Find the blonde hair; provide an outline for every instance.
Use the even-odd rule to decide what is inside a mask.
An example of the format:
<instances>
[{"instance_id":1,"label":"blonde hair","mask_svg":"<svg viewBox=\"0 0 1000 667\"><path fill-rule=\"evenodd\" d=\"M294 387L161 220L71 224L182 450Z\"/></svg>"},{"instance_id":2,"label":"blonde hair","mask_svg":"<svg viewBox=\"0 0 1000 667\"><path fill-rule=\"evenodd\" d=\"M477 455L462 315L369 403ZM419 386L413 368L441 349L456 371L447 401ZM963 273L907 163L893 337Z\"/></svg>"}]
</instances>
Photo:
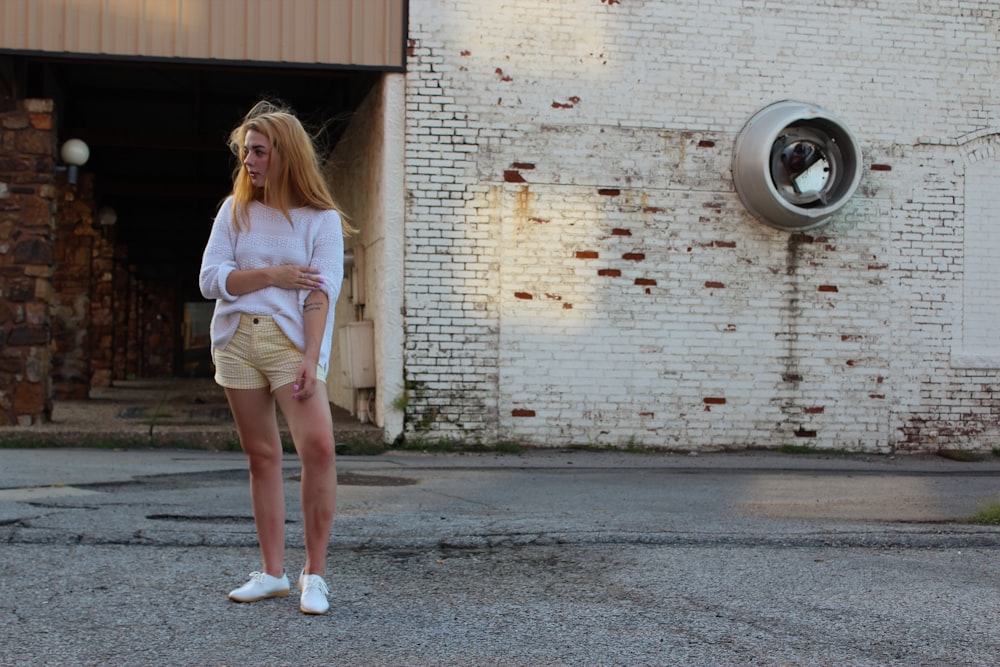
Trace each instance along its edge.
<instances>
[{"instance_id":1,"label":"blonde hair","mask_svg":"<svg viewBox=\"0 0 1000 667\"><path fill-rule=\"evenodd\" d=\"M294 113L287 107L271 101L263 100L253 106L229 137L229 148L240 161L233 173L234 225L237 229L249 228L249 206L252 201L261 199L269 205L279 209L291 223L290 209L301 205L323 210L336 210L340 213L343 233L347 235L357 231L348 224L337 205L323 176L313 140ZM277 153L280 158L277 165L270 161L266 182L261 191L254 186L244 164L246 156L245 137L251 129L268 137L272 154Z\"/></svg>"}]
</instances>

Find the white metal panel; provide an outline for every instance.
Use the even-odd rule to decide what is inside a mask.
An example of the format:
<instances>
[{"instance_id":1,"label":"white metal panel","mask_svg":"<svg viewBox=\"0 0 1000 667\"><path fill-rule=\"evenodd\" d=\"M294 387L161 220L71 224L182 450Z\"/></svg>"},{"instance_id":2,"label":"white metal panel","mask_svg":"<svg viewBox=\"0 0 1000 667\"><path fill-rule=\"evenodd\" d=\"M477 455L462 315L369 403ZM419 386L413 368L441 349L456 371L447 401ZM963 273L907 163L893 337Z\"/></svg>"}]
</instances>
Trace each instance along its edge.
<instances>
[{"instance_id":1,"label":"white metal panel","mask_svg":"<svg viewBox=\"0 0 1000 667\"><path fill-rule=\"evenodd\" d=\"M3 0L0 4L0 49L136 56L247 61L314 63L384 67L404 66L405 0Z\"/></svg>"}]
</instances>

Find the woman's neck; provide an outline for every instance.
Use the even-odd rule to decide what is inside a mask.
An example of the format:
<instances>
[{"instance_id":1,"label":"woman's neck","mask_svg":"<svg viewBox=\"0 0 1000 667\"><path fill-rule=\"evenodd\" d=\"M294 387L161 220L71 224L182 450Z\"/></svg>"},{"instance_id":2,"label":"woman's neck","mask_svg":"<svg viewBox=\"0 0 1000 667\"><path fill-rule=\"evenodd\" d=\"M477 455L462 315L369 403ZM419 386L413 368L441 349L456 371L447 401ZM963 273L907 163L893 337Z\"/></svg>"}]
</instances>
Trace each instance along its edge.
<instances>
[{"instance_id":1,"label":"woman's neck","mask_svg":"<svg viewBox=\"0 0 1000 667\"><path fill-rule=\"evenodd\" d=\"M273 194L269 197L266 197L263 188L258 188L254 195L254 200L261 204L270 208L281 209L281 204ZM303 207L305 203L294 198L291 198L285 202L289 210Z\"/></svg>"}]
</instances>

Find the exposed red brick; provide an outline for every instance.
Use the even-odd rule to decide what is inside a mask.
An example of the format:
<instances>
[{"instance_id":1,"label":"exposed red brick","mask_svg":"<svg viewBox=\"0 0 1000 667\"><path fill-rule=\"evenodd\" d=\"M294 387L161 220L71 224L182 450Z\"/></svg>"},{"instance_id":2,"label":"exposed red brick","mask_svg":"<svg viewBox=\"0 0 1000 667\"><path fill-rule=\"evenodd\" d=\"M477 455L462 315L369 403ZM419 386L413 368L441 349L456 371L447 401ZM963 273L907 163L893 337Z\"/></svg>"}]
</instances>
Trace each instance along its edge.
<instances>
[{"instance_id":1,"label":"exposed red brick","mask_svg":"<svg viewBox=\"0 0 1000 667\"><path fill-rule=\"evenodd\" d=\"M637 414L641 417L647 418L651 418L655 416L655 412L640 412Z\"/></svg>"},{"instance_id":2,"label":"exposed red brick","mask_svg":"<svg viewBox=\"0 0 1000 667\"><path fill-rule=\"evenodd\" d=\"M721 282L713 281L706 281L704 284L706 288L714 289L718 289L725 288L725 284Z\"/></svg>"},{"instance_id":3,"label":"exposed red brick","mask_svg":"<svg viewBox=\"0 0 1000 667\"><path fill-rule=\"evenodd\" d=\"M599 253L596 251L576 251L576 258L581 259L596 259L599 257Z\"/></svg>"},{"instance_id":4,"label":"exposed red brick","mask_svg":"<svg viewBox=\"0 0 1000 667\"><path fill-rule=\"evenodd\" d=\"M890 165L882 164L871 164L871 171L891 171L892 167Z\"/></svg>"},{"instance_id":5,"label":"exposed red brick","mask_svg":"<svg viewBox=\"0 0 1000 667\"><path fill-rule=\"evenodd\" d=\"M546 224L550 222L550 219L546 218L534 217L529 217L529 221L541 224Z\"/></svg>"},{"instance_id":6,"label":"exposed red brick","mask_svg":"<svg viewBox=\"0 0 1000 667\"><path fill-rule=\"evenodd\" d=\"M642 210L643 213L660 213L664 211L664 209L660 207L643 207Z\"/></svg>"},{"instance_id":7,"label":"exposed red brick","mask_svg":"<svg viewBox=\"0 0 1000 667\"><path fill-rule=\"evenodd\" d=\"M818 287L818 291L823 292L839 292L838 286L830 285L821 285Z\"/></svg>"},{"instance_id":8,"label":"exposed red brick","mask_svg":"<svg viewBox=\"0 0 1000 667\"><path fill-rule=\"evenodd\" d=\"M514 170L504 170L504 181L510 183L521 183L525 182L525 180L518 171Z\"/></svg>"},{"instance_id":9,"label":"exposed red brick","mask_svg":"<svg viewBox=\"0 0 1000 667\"><path fill-rule=\"evenodd\" d=\"M825 408L821 406L817 407L808 407L803 410L807 414L821 414L825 412Z\"/></svg>"},{"instance_id":10,"label":"exposed red brick","mask_svg":"<svg viewBox=\"0 0 1000 667\"><path fill-rule=\"evenodd\" d=\"M636 278L634 282L635 285L644 286L656 286L658 282L654 279L642 278Z\"/></svg>"},{"instance_id":11,"label":"exposed red brick","mask_svg":"<svg viewBox=\"0 0 1000 667\"><path fill-rule=\"evenodd\" d=\"M705 397L703 400L704 403L710 405L721 405L726 404L726 399L723 397Z\"/></svg>"},{"instance_id":12,"label":"exposed red brick","mask_svg":"<svg viewBox=\"0 0 1000 667\"><path fill-rule=\"evenodd\" d=\"M715 247L724 248L735 248L737 243L732 241L714 241L711 245Z\"/></svg>"},{"instance_id":13,"label":"exposed red brick","mask_svg":"<svg viewBox=\"0 0 1000 667\"><path fill-rule=\"evenodd\" d=\"M546 292L545 297L551 300L561 301L562 299L561 295L551 293L547 293Z\"/></svg>"},{"instance_id":14,"label":"exposed red brick","mask_svg":"<svg viewBox=\"0 0 1000 667\"><path fill-rule=\"evenodd\" d=\"M630 230L621 228L614 228L611 232L613 236L631 236L632 234Z\"/></svg>"},{"instance_id":15,"label":"exposed red brick","mask_svg":"<svg viewBox=\"0 0 1000 667\"><path fill-rule=\"evenodd\" d=\"M495 70L495 72L501 81L508 82L514 80L509 75L505 75L502 69L498 67Z\"/></svg>"},{"instance_id":16,"label":"exposed red brick","mask_svg":"<svg viewBox=\"0 0 1000 667\"><path fill-rule=\"evenodd\" d=\"M597 271L599 276L616 277L621 277L621 271L617 269L601 269Z\"/></svg>"},{"instance_id":17,"label":"exposed red brick","mask_svg":"<svg viewBox=\"0 0 1000 667\"><path fill-rule=\"evenodd\" d=\"M570 109L572 108L581 101L581 98L577 96L571 96L566 103L561 102L553 101L551 107L558 109Z\"/></svg>"},{"instance_id":18,"label":"exposed red brick","mask_svg":"<svg viewBox=\"0 0 1000 667\"><path fill-rule=\"evenodd\" d=\"M470 50L462 50L460 53L460 55L464 57L472 55Z\"/></svg>"},{"instance_id":19,"label":"exposed red brick","mask_svg":"<svg viewBox=\"0 0 1000 667\"><path fill-rule=\"evenodd\" d=\"M868 267L869 270L884 270L888 268L888 264L869 264Z\"/></svg>"},{"instance_id":20,"label":"exposed red brick","mask_svg":"<svg viewBox=\"0 0 1000 667\"><path fill-rule=\"evenodd\" d=\"M620 189L599 189L597 194L604 196L616 196L620 195Z\"/></svg>"},{"instance_id":21,"label":"exposed red brick","mask_svg":"<svg viewBox=\"0 0 1000 667\"><path fill-rule=\"evenodd\" d=\"M873 399L885 399L885 394L869 394L869 397Z\"/></svg>"},{"instance_id":22,"label":"exposed red brick","mask_svg":"<svg viewBox=\"0 0 1000 667\"><path fill-rule=\"evenodd\" d=\"M512 409L512 417L534 417L536 414L534 410L526 409Z\"/></svg>"},{"instance_id":23,"label":"exposed red brick","mask_svg":"<svg viewBox=\"0 0 1000 667\"><path fill-rule=\"evenodd\" d=\"M795 431L795 437L812 438L817 438L817 430L807 430L801 428Z\"/></svg>"},{"instance_id":24,"label":"exposed red brick","mask_svg":"<svg viewBox=\"0 0 1000 667\"><path fill-rule=\"evenodd\" d=\"M863 339L863 335L853 334L846 334L841 336L841 342L861 342Z\"/></svg>"},{"instance_id":25,"label":"exposed red brick","mask_svg":"<svg viewBox=\"0 0 1000 667\"><path fill-rule=\"evenodd\" d=\"M711 140L702 140L698 142L698 147L707 148L713 147L715 146L715 142Z\"/></svg>"},{"instance_id":26,"label":"exposed red brick","mask_svg":"<svg viewBox=\"0 0 1000 667\"><path fill-rule=\"evenodd\" d=\"M572 309L573 307L574 306L570 303L563 303L563 309Z\"/></svg>"},{"instance_id":27,"label":"exposed red brick","mask_svg":"<svg viewBox=\"0 0 1000 667\"><path fill-rule=\"evenodd\" d=\"M645 253L626 253L621 257L625 260L632 261L641 261L645 259Z\"/></svg>"},{"instance_id":28,"label":"exposed red brick","mask_svg":"<svg viewBox=\"0 0 1000 667\"><path fill-rule=\"evenodd\" d=\"M523 292L515 292L514 294L515 298L527 300L533 299L533 295L531 293Z\"/></svg>"},{"instance_id":29,"label":"exposed red brick","mask_svg":"<svg viewBox=\"0 0 1000 667\"><path fill-rule=\"evenodd\" d=\"M531 163L517 162L512 163L512 168L522 170L520 169L527 170L531 170L535 169L535 164Z\"/></svg>"},{"instance_id":30,"label":"exposed red brick","mask_svg":"<svg viewBox=\"0 0 1000 667\"><path fill-rule=\"evenodd\" d=\"M40 130L52 130L52 114L29 114L29 119L33 128Z\"/></svg>"}]
</instances>

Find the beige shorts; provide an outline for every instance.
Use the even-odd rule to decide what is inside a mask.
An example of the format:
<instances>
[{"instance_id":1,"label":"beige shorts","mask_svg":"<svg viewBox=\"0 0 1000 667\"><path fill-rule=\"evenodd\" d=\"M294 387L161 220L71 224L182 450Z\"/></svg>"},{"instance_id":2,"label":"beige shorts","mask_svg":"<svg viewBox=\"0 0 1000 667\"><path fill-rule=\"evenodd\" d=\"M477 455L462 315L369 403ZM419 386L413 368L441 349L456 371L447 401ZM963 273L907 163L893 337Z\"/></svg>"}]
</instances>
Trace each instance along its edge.
<instances>
[{"instance_id":1,"label":"beige shorts","mask_svg":"<svg viewBox=\"0 0 1000 667\"><path fill-rule=\"evenodd\" d=\"M295 381L295 376L303 356L270 316L242 314L236 333L224 349L214 349L215 381L223 387L234 389L254 389L270 387L271 391ZM325 377L317 375L318 380L325 381Z\"/></svg>"}]
</instances>

